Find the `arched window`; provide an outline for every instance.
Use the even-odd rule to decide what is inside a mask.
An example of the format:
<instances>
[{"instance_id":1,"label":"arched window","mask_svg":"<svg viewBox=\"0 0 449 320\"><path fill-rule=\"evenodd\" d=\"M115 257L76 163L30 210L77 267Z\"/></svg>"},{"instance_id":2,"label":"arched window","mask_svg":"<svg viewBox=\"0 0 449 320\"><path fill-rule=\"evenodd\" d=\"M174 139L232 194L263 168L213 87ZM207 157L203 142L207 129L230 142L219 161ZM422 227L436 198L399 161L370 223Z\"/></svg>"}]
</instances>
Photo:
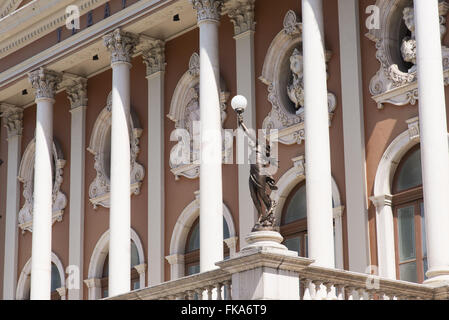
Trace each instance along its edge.
<instances>
[{"instance_id":1,"label":"arched window","mask_svg":"<svg viewBox=\"0 0 449 320\"><path fill-rule=\"evenodd\" d=\"M292 189L287 198L283 209L280 228L280 232L284 239L283 243L290 251L297 251L299 256L304 257L308 257L307 217L307 210L306 187L305 179L303 180ZM335 250L335 244L334 247L334 256L336 255ZM335 237L335 227L334 229L334 239ZM332 204L334 207L334 203L332 199Z\"/></svg>"},{"instance_id":2,"label":"arched window","mask_svg":"<svg viewBox=\"0 0 449 320\"><path fill-rule=\"evenodd\" d=\"M139 264L139 256L137 248L135 243L131 240L131 266L130 264L131 270L131 290L135 290L140 288L140 282L139 275L137 271L134 267ZM108 297L108 287L109 265L109 255L107 255L104 262L101 281L101 286L102 298Z\"/></svg>"},{"instance_id":3,"label":"arched window","mask_svg":"<svg viewBox=\"0 0 449 320\"><path fill-rule=\"evenodd\" d=\"M61 280L60 273L60 272L57 266L52 262L51 265L51 290L50 299L53 300L61 300L61 294L56 290L62 287L63 287ZM24 300L29 300L30 298L30 288L28 284L28 289L24 297L23 296ZM27 276L31 278L31 273ZM20 297L16 297L19 298L20 300Z\"/></svg>"},{"instance_id":4,"label":"arched window","mask_svg":"<svg viewBox=\"0 0 449 320\"><path fill-rule=\"evenodd\" d=\"M421 157L419 144L406 153L402 158L396 171L394 176L392 189L393 193L393 205L395 234L396 256L396 268L397 278L402 280L421 283L426 279L425 274L427 270L427 260L423 196L421 165Z\"/></svg>"},{"instance_id":5,"label":"arched window","mask_svg":"<svg viewBox=\"0 0 449 320\"><path fill-rule=\"evenodd\" d=\"M187 238L185 252L185 275L187 276L195 274L200 272L200 237L199 218L197 218L194 223L193 223ZM229 229L227 223L223 217L223 239L229 238ZM229 258L229 248L224 243L224 255L225 259Z\"/></svg>"}]
</instances>

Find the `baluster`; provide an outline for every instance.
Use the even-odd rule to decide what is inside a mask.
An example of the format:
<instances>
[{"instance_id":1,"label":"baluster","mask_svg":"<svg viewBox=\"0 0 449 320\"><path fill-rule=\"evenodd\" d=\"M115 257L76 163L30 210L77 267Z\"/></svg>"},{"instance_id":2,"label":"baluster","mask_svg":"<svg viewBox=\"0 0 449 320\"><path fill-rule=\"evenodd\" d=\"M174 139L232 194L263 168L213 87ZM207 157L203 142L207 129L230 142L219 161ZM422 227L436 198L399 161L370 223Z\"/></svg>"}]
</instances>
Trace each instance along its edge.
<instances>
[{"instance_id":1,"label":"baluster","mask_svg":"<svg viewBox=\"0 0 449 320\"><path fill-rule=\"evenodd\" d=\"M190 290L188 291L187 292L187 300L194 300L194 291Z\"/></svg>"},{"instance_id":2,"label":"baluster","mask_svg":"<svg viewBox=\"0 0 449 320\"><path fill-rule=\"evenodd\" d=\"M337 295L337 300L345 300L345 285L341 284L338 284L334 287L336 287Z\"/></svg>"},{"instance_id":3,"label":"baluster","mask_svg":"<svg viewBox=\"0 0 449 320\"><path fill-rule=\"evenodd\" d=\"M208 286L207 289L207 298L208 300L212 300L213 288L212 286Z\"/></svg>"},{"instance_id":4,"label":"baluster","mask_svg":"<svg viewBox=\"0 0 449 320\"><path fill-rule=\"evenodd\" d=\"M316 280L312 281L315 287L315 294L313 299L316 300L322 300L326 299L327 294L326 293L326 288L321 284L324 283L320 280Z\"/></svg>"},{"instance_id":5,"label":"baluster","mask_svg":"<svg viewBox=\"0 0 449 320\"><path fill-rule=\"evenodd\" d=\"M197 295L197 300L203 300L203 289L199 288L201 289L195 289L196 297Z\"/></svg>"},{"instance_id":6,"label":"baluster","mask_svg":"<svg viewBox=\"0 0 449 320\"><path fill-rule=\"evenodd\" d=\"M315 296L315 286L311 280L310 279L306 279L305 282L305 287L304 300L313 300Z\"/></svg>"},{"instance_id":7,"label":"baluster","mask_svg":"<svg viewBox=\"0 0 449 320\"><path fill-rule=\"evenodd\" d=\"M355 288L352 286L347 286L346 289L348 296L347 300L357 300L356 291L355 293Z\"/></svg>"},{"instance_id":8,"label":"baluster","mask_svg":"<svg viewBox=\"0 0 449 320\"><path fill-rule=\"evenodd\" d=\"M226 300L232 300L232 296L231 289L232 291L231 285L231 281L226 281L224 282L226 293Z\"/></svg>"},{"instance_id":9,"label":"baluster","mask_svg":"<svg viewBox=\"0 0 449 320\"><path fill-rule=\"evenodd\" d=\"M331 282L327 282L322 284L326 287L326 299L329 300L337 300L336 291L336 289Z\"/></svg>"},{"instance_id":10,"label":"baluster","mask_svg":"<svg viewBox=\"0 0 449 320\"><path fill-rule=\"evenodd\" d=\"M222 287L220 283L217 283L215 287L216 289L217 295L217 299L215 300L223 300L222 297Z\"/></svg>"}]
</instances>

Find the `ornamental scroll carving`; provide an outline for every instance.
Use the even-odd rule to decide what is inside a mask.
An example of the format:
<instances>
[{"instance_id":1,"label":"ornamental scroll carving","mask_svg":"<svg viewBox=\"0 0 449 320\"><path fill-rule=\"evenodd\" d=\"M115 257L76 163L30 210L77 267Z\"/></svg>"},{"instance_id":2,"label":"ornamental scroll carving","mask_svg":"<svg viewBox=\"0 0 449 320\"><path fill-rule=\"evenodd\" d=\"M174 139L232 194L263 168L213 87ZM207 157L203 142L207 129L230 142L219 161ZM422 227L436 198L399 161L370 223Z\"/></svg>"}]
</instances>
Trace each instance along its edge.
<instances>
[{"instance_id":1,"label":"ornamental scroll carving","mask_svg":"<svg viewBox=\"0 0 449 320\"><path fill-rule=\"evenodd\" d=\"M200 149L199 126L194 126L199 123L200 118L199 89L199 83L200 63L198 54L194 53L191 57L189 63L189 69L180 79L175 89L172 99L169 113L167 116L170 120L174 121L176 130L172 134L173 139L178 142L171 150L169 164L172 172L175 176L176 181L181 176L191 179L196 179L199 175L199 159ZM220 98L221 118L222 126L227 116L226 109L226 103L229 97L229 92L226 91L226 87L223 81L220 82ZM229 145L224 139L223 146L224 159L232 150L225 147ZM179 162L179 155L182 155L183 162ZM223 132L223 138L229 139Z\"/></svg>"},{"instance_id":2,"label":"ornamental scroll carving","mask_svg":"<svg viewBox=\"0 0 449 320\"><path fill-rule=\"evenodd\" d=\"M22 232L28 231L32 232L34 192L34 170L35 148L35 138L28 145L24 152L19 169L18 179L23 185L23 190L24 204L18 214L18 225ZM63 180L63 169L66 162L63 156L62 151L57 141L54 139L53 143L52 156L53 161L52 165L53 177L52 202L52 223L58 222L62 221L64 210L67 204L67 199L65 194L61 191L61 187Z\"/></svg>"},{"instance_id":3,"label":"ornamental scroll carving","mask_svg":"<svg viewBox=\"0 0 449 320\"><path fill-rule=\"evenodd\" d=\"M380 67L376 74L371 79L369 88L374 100L376 101L379 109L382 109L385 103L389 103L399 106L410 104L414 105L418 99L415 31L413 2L406 0L377 0L376 5L380 10L380 29L372 29L365 35L371 40L376 43L376 57L380 64ZM449 8L449 4L445 1L439 1L440 28L440 37L443 38L447 31L446 24L446 18ZM449 48L442 44L442 49L444 76L445 85L449 84Z\"/></svg>"},{"instance_id":4,"label":"ornamental scroll carving","mask_svg":"<svg viewBox=\"0 0 449 320\"><path fill-rule=\"evenodd\" d=\"M264 63L261 77L259 79L268 86L268 100L273 107L263 123L263 129L278 129L279 142L289 145L296 143L300 143L305 139L304 124L304 97L303 74L302 37L302 25L298 20L296 13L289 9L284 19L283 28L276 36L273 40L268 50ZM331 123L334 111L336 107L336 98L334 94L329 92L328 97L329 125ZM332 54L330 50L326 50L326 62L329 62Z\"/></svg>"},{"instance_id":5,"label":"ornamental scroll carving","mask_svg":"<svg viewBox=\"0 0 449 320\"><path fill-rule=\"evenodd\" d=\"M107 104L98 116L94 126L89 146L87 150L94 156L94 168L96 172L96 176L89 188L89 195L90 201L95 209L99 206L98 205L108 208L110 207L110 145L111 141L110 135L112 115L111 111L112 105L112 94L110 93L107 99ZM129 122L130 126L130 133L131 178L130 193L136 195L140 194L140 187L145 175L145 171L143 166L137 162L137 157L140 151L139 140L143 130L140 126L137 116L131 111Z\"/></svg>"}]
</instances>

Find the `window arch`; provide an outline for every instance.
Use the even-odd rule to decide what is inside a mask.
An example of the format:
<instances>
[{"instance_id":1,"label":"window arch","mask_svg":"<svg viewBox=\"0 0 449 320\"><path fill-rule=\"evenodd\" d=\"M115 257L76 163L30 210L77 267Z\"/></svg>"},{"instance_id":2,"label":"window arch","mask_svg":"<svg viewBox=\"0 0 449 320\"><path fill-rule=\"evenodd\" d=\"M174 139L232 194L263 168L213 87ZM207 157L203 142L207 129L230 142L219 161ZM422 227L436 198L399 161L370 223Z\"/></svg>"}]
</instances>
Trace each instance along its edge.
<instances>
[{"instance_id":1,"label":"window arch","mask_svg":"<svg viewBox=\"0 0 449 320\"><path fill-rule=\"evenodd\" d=\"M140 264L139 261L139 255L137 247L133 240L131 242L131 259L130 263L131 267L131 283L130 287L132 291L133 290L139 289L144 287L144 283L142 286L140 283L140 277L138 272L135 267ZM102 270L101 287L101 298L106 298L109 294L108 290L109 270L109 254L107 254L103 266Z\"/></svg>"},{"instance_id":2,"label":"window arch","mask_svg":"<svg viewBox=\"0 0 449 320\"><path fill-rule=\"evenodd\" d=\"M293 246L298 243L298 240L291 240L294 236L295 232L302 232L306 231L307 225L306 220L301 220L306 213L305 195L305 157L302 155L291 159L294 165L279 178L276 185L279 189L271 193L271 197L277 204L274 213L277 222L280 226L282 234L287 242L285 243L290 249L295 250ZM335 242L334 246L335 250L335 266L340 269L344 269L343 248L343 230L342 219L344 207L341 203L341 199L338 186L332 177L332 194ZM307 246L306 241L307 238L305 233L302 246L303 250L301 253L305 253ZM295 207L302 210L301 215L298 216L293 213ZM300 203L293 204L292 201L296 201ZM288 214L285 212L289 211L293 212ZM287 215L287 221L285 218ZM290 223L284 223L290 221Z\"/></svg>"},{"instance_id":3,"label":"window arch","mask_svg":"<svg viewBox=\"0 0 449 320\"><path fill-rule=\"evenodd\" d=\"M189 233L187 237L185 252L185 275L192 275L200 272L200 239L199 216L195 221L190 229ZM229 239L229 228L227 224L226 220L223 216L223 239ZM225 259L229 258L230 254L229 246L225 245L224 248L224 257Z\"/></svg>"},{"instance_id":4,"label":"window arch","mask_svg":"<svg viewBox=\"0 0 449 320\"><path fill-rule=\"evenodd\" d=\"M99 239L94 249L90 260L88 272L88 279L84 280L85 283L89 290L88 295L89 300L93 300L101 298L108 294L107 282L108 270L108 259L109 247L110 231L108 230ZM131 288L141 288L145 287L146 266L142 243L137 233L131 228L131 270ZM135 276L137 271L138 277Z\"/></svg>"},{"instance_id":5,"label":"window arch","mask_svg":"<svg viewBox=\"0 0 449 320\"><path fill-rule=\"evenodd\" d=\"M188 249L188 243L199 243L192 235L199 221L199 192L197 192L195 200L185 207L178 219L173 230L170 245L170 255L165 257L170 265L170 272L171 280L177 279L183 277L187 274L186 264L193 262L191 266L198 264L199 258L199 250L197 260L190 259ZM236 251L237 235L236 237L235 227L232 216L227 206L223 203L224 232L225 252L229 252L229 256L233 256ZM199 235L199 226L197 234Z\"/></svg>"},{"instance_id":6,"label":"window arch","mask_svg":"<svg viewBox=\"0 0 449 320\"><path fill-rule=\"evenodd\" d=\"M56 254L52 253L51 256L51 300L65 300L66 291L65 284L65 273L64 268L62 263ZM30 300L31 268L31 257L26 263L23 268L20 275L17 286L16 293L16 300Z\"/></svg>"},{"instance_id":7,"label":"window arch","mask_svg":"<svg viewBox=\"0 0 449 320\"><path fill-rule=\"evenodd\" d=\"M395 172L392 185L393 195L392 194L393 213L396 260L396 274L397 278L402 280L421 283L426 279L425 274L427 270L427 258L425 234L425 222L424 213L420 147L419 144L411 148L402 158Z\"/></svg>"}]
</instances>

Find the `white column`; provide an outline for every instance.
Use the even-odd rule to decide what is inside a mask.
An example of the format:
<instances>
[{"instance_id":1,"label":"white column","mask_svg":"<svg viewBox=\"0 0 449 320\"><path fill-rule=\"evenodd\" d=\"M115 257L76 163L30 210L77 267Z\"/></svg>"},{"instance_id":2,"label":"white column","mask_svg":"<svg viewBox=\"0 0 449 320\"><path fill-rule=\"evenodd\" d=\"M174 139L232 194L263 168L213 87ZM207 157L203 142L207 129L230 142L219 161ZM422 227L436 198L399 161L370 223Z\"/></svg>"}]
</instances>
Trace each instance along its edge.
<instances>
[{"instance_id":1,"label":"white column","mask_svg":"<svg viewBox=\"0 0 449 320\"><path fill-rule=\"evenodd\" d=\"M55 72L41 68L29 74L31 84L36 91L36 97L35 101L37 105L36 117L35 146L34 185L33 221L32 244L31 289L31 300L50 300L51 278L51 252L52 224L52 157L53 135L53 114L54 96L57 85L61 79L61 75Z\"/></svg>"},{"instance_id":2,"label":"white column","mask_svg":"<svg viewBox=\"0 0 449 320\"><path fill-rule=\"evenodd\" d=\"M302 0L303 29L304 88L305 96L305 131L306 141L305 145L306 169L307 209L308 238L309 258L315 259L315 265L334 268L334 260L333 214L332 205L332 184L330 160L329 125L329 120L327 98L326 68L324 42L322 0Z\"/></svg>"},{"instance_id":3,"label":"white column","mask_svg":"<svg viewBox=\"0 0 449 320\"><path fill-rule=\"evenodd\" d=\"M222 0L191 0L197 12L198 24L200 31L200 116L201 120L200 183L200 268L201 272L216 269L215 263L223 259L223 214L222 191L222 150L221 117L219 98L219 55L218 30Z\"/></svg>"},{"instance_id":4,"label":"white column","mask_svg":"<svg viewBox=\"0 0 449 320\"><path fill-rule=\"evenodd\" d=\"M362 83L360 44L359 9L358 0L338 0L338 7L340 48L341 80L343 119L344 152L346 196L346 210L348 237L349 270L357 272L365 272L370 262L369 247L368 220L366 183L364 125Z\"/></svg>"},{"instance_id":5,"label":"white column","mask_svg":"<svg viewBox=\"0 0 449 320\"><path fill-rule=\"evenodd\" d=\"M4 104L0 104L0 109L7 132L8 136L8 145L6 203L5 240L3 286L3 300L11 300L15 299L17 280L18 244L18 234L17 215L19 211L20 201L20 193L19 182L17 178L21 156L21 148L22 126L23 109L15 106Z\"/></svg>"},{"instance_id":6,"label":"white column","mask_svg":"<svg viewBox=\"0 0 449 320\"><path fill-rule=\"evenodd\" d=\"M234 38L236 42L236 64L237 86L237 94L245 96L248 103L243 116L245 124L250 128L257 131L256 120L255 75L254 48L254 35L255 31L254 12L254 6L255 0L246 0L243 2L238 3L238 7L232 9L227 13L234 25ZM239 220L240 245L240 249L246 246L245 236L251 232L257 220L257 213L252 201L248 184L249 178L250 165L248 158L244 158L247 145L245 146L244 139L237 139L237 143L243 146L237 145L236 149L238 154L236 159L245 159L244 163L238 163ZM242 131L241 127L237 130ZM244 136L243 131L240 135Z\"/></svg>"},{"instance_id":7,"label":"white column","mask_svg":"<svg viewBox=\"0 0 449 320\"><path fill-rule=\"evenodd\" d=\"M149 286L155 285L164 282L165 251L164 214L164 86L165 64L165 42L158 40L151 43L143 52L143 59L147 67L148 95L148 188L148 282Z\"/></svg>"},{"instance_id":8,"label":"white column","mask_svg":"<svg viewBox=\"0 0 449 320\"><path fill-rule=\"evenodd\" d=\"M130 291L130 250L131 240L130 225L131 221L130 206L130 134L129 129L130 107L130 81L131 55L138 41L138 36L117 29L104 37L105 45L111 53L112 81L112 113L111 136L111 149L110 220L109 267L109 295L113 296Z\"/></svg>"},{"instance_id":9,"label":"white column","mask_svg":"<svg viewBox=\"0 0 449 320\"><path fill-rule=\"evenodd\" d=\"M69 275L72 282L67 284L68 296L69 300L83 300L82 282L83 266L84 230L84 217L85 161L85 123L87 103L87 80L82 78L78 78L66 89L67 95L71 103L71 149L70 153L71 157L70 164L70 203L69 250L69 265L77 268L71 267L70 271L78 273Z\"/></svg>"},{"instance_id":10,"label":"white column","mask_svg":"<svg viewBox=\"0 0 449 320\"><path fill-rule=\"evenodd\" d=\"M424 204L425 211L428 263L428 282L435 282L443 280L449 280L449 251L444 244L449 243L449 198L447 194L449 187L449 160L444 87L438 6L438 0L414 0L415 25L417 48L417 67L419 94L419 120L421 140L421 152Z\"/></svg>"},{"instance_id":11,"label":"white column","mask_svg":"<svg viewBox=\"0 0 449 320\"><path fill-rule=\"evenodd\" d=\"M379 276L391 279L396 279L396 261L395 250L394 227L392 204L392 195L383 195L376 197L371 197L370 199L376 208L376 214L377 244Z\"/></svg>"}]
</instances>

